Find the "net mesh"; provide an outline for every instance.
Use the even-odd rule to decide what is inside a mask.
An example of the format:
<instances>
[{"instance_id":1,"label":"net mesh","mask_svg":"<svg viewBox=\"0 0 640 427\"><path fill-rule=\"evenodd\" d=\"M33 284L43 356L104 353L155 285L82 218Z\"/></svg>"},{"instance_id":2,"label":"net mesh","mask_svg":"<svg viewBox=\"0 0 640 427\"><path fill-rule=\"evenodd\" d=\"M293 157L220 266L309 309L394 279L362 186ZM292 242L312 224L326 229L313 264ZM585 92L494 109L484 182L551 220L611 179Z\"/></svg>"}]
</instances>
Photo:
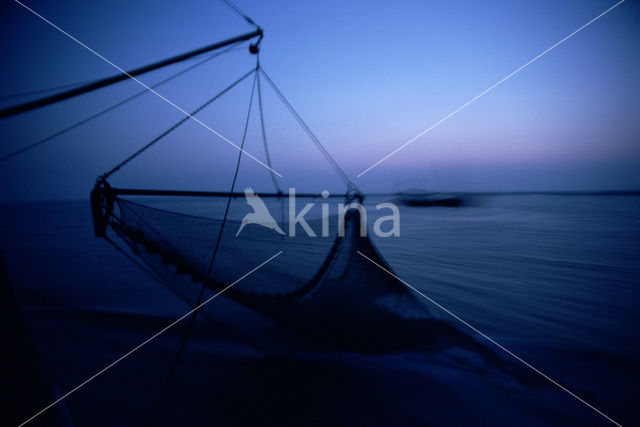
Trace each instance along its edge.
<instances>
[{"instance_id":1,"label":"net mesh","mask_svg":"<svg viewBox=\"0 0 640 427\"><path fill-rule=\"evenodd\" d=\"M337 215L331 216L328 236L321 236L323 218L311 217L306 221L318 236L310 236L298 226L295 237L289 236L289 222L286 218L287 203L277 198L265 201L280 227L288 233L284 236L272 230L254 224L247 226L236 236L248 209L244 197L233 198L209 279L205 280L214 245L223 223L220 217L226 205L226 197L162 199L140 201L118 197L109 225L163 282L175 294L192 306L204 301L224 290L224 296L320 341L332 345L365 351L386 351L407 346L420 345L456 333L440 321L398 281L379 267L391 270L368 238L362 236L358 211L353 209L345 215L343 238L338 234ZM227 287L280 251L285 252L232 286ZM206 316L211 315L205 307L201 312Z\"/></svg>"},{"instance_id":2,"label":"net mesh","mask_svg":"<svg viewBox=\"0 0 640 427\"><path fill-rule=\"evenodd\" d=\"M317 236L310 236L298 226L295 237L289 235L289 221L284 217L285 203L280 199L267 201L274 218L286 235L282 235L275 231L255 224L246 225L237 235L242 223L241 217L249 210L243 198L232 199L228 219L224 222L218 217L227 201L223 198L191 198L178 200L160 199L143 201L118 198L117 205L119 209L111 223L112 227L143 259L166 277L168 269L177 274L189 277L194 283L205 283L213 290L220 289L236 280L280 251L285 252L291 256L279 257L243 279L235 291L255 296L292 298L301 298L309 294L321 276L325 277L343 239L338 237L337 227L326 236L322 236L322 218L305 219L313 231L317 231ZM173 284L171 289L192 304L200 287L185 285L182 280L180 285ZM213 253L213 248L221 228L223 228L219 246L208 281L206 277ZM328 220L337 225L337 215Z\"/></svg>"}]
</instances>

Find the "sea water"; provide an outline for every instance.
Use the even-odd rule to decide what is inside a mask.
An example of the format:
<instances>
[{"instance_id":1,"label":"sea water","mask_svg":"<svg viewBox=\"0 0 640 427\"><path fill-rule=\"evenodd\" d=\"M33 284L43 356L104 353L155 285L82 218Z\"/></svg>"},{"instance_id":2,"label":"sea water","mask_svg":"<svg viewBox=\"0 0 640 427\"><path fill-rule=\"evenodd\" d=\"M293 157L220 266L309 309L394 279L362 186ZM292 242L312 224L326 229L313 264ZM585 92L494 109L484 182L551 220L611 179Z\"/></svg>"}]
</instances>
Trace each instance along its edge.
<instances>
[{"instance_id":1,"label":"sea water","mask_svg":"<svg viewBox=\"0 0 640 427\"><path fill-rule=\"evenodd\" d=\"M640 381L640 340L637 330L640 318L640 197L611 195L475 195L469 207L400 207L400 237L371 238L395 274L433 300L426 301L442 320L453 324L504 357L521 363L460 322L460 318L621 424L631 424L640 417L636 391ZM230 424L249 422L314 423L434 423L564 424L568 422L607 424L606 419L556 386L525 386L455 350L429 353L418 349L373 355L317 350L301 351L300 336L223 297L210 302L213 318L201 318L169 393L162 418L169 423ZM0 206L0 249L4 250L9 278L17 288L47 382L62 391L68 391L191 308L139 269L130 259L93 235L88 200L7 204ZM174 358L183 330L179 325L64 401L74 422L80 425L138 424L147 422ZM370 227L377 216L376 203L392 201L394 197L376 196L366 198ZM540 375L527 367L534 383ZM304 258L296 253L281 256ZM202 201L199 210L210 208Z\"/></svg>"}]
</instances>

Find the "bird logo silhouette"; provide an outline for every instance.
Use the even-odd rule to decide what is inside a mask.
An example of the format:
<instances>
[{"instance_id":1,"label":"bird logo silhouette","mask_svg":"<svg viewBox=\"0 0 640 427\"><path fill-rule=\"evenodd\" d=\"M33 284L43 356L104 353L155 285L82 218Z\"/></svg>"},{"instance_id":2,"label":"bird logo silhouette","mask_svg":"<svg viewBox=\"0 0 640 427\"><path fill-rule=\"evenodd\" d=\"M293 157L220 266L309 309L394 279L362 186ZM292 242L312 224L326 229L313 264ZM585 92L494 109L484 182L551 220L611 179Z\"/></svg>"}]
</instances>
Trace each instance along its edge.
<instances>
[{"instance_id":1,"label":"bird logo silhouette","mask_svg":"<svg viewBox=\"0 0 640 427\"><path fill-rule=\"evenodd\" d=\"M236 238L247 224L256 224L274 230L281 235L285 235L285 234L276 222L269 212L265 204L258 195L256 195L251 187L247 187L245 190L245 197L248 205L255 211L246 215L242 220L241 225L236 234Z\"/></svg>"}]
</instances>

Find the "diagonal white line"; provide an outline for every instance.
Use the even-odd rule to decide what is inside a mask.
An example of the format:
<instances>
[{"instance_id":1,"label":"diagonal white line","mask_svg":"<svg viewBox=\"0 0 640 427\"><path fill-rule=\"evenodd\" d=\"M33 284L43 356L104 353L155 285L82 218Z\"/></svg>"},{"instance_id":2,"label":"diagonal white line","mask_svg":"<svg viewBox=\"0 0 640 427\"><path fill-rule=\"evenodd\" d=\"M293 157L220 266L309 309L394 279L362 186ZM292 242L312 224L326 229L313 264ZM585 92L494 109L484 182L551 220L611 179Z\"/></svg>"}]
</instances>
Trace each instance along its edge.
<instances>
[{"instance_id":1,"label":"diagonal white line","mask_svg":"<svg viewBox=\"0 0 640 427\"><path fill-rule=\"evenodd\" d=\"M200 304L149 338L144 341L116 360L56 400L20 424L19 427L22 427L64 399L90 382L120 362L160 335L162 334L190 315L233 286L283 253L283 251L280 251L229 285Z\"/></svg>"},{"instance_id":2,"label":"diagonal white line","mask_svg":"<svg viewBox=\"0 0 640 427\"><path fill-rule=\"evenodd\" d=\"M123 69L112 62L70 34L65 31L18 0L13 0L27 10L57 30L109 64L113 67L133 80L190 118L226 142L252 159L264 167L282 178L283 176L224 136L207 125L162 95L133 76L132 76Z\"/></svg>"},{"instance_id":3,"label":"diagonal white line","mask_svg":"<svg viewBox=\"0 0 640 427\"><path fill-rule=\"evenodd\" d=\"M520 67L459 107L402 145L369 167L356 176L359 177L366 173L403 149L435 128L489 92L543 56L599 19L624 2L626 0L622 0L617 3L576 30L553 45Z\"/></svg>"},{"instance_id":4,"label":"diagonal white line","mask_svg":"<svg viewBox=\"0 0 640 427\"><path fill-rule=\"evenodd\" d=\"M485 334L467 322L420 291L405 281L400 278L390 271L359 251L357 253L387 273L415 292L417 293L439 308L447 313L463 324L471 329L514 358L543 377L569 394L617 426L622 427L620 424L590 404L568 389L545 374L515 354Z\"/></svg>"}]
</instances>

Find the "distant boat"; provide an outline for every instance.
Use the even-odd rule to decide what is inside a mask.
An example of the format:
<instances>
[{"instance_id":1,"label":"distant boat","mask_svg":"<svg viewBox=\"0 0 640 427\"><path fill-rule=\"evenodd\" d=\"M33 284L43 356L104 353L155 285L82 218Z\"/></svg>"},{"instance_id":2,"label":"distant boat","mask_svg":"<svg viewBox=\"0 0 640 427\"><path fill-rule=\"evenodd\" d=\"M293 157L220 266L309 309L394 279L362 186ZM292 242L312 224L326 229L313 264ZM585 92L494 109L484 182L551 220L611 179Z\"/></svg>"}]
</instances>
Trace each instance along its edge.
<instances>
[{"instance_id":1,"label":"distant boat","mask_svg":"<svg viewBox=\"0 0 640 427\"><path fill-rule=\"evenodd\" d=\"M433 192L418 190L411 190L398 193L397 202L404 205L414 207L458 207L468 205L470 204L470 195L463 193L455 193Z\"/></svg>"}]
</instances>

